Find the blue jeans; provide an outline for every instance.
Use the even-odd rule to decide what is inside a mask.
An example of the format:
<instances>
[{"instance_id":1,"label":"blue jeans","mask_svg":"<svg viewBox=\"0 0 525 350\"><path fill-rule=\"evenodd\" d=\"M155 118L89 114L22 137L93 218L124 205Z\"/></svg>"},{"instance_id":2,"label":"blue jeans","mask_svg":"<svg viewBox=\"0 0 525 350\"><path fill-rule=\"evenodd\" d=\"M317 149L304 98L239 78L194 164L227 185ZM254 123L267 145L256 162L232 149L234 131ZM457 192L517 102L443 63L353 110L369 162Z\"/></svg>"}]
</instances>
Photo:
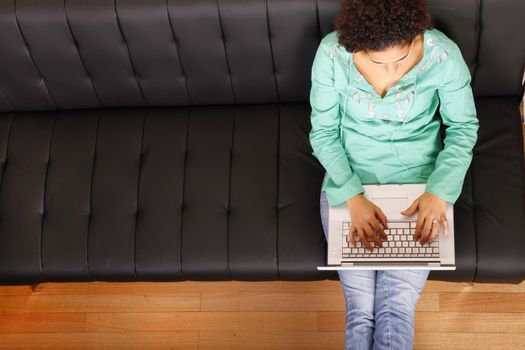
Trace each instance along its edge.
<instances>
[{"instance_id":1,"label":"blue jeans","mask_svg":"<svg viewBox=\"0 0 525 350\"><path fill-rule=\"evenodd\" d=\"M413 348L415 308L428 277L430 270L337 270L342 284L346 305L346 313L345 350L378 349L394 349L405 350ZM328 224L328 204L325 191L321 191L320 202L320 209L323 229L326 239Z\"/></svg>"}]
</instances>

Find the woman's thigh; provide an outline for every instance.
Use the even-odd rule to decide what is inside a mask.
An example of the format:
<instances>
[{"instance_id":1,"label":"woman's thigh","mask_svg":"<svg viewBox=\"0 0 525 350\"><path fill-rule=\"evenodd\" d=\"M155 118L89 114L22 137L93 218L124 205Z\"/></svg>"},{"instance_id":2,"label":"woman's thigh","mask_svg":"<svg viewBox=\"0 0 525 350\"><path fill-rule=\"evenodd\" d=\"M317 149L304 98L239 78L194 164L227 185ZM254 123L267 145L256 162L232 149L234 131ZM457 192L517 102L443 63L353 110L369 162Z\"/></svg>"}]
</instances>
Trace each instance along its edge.
<instances>
[{"instance_id":1,"label":"woman's thigh","mask_svg":"<svg viewBox=\"0 0 525 350\"><path fill-rule=\"evenodd\" d=\"M337 270L341 281L347 302L351 301L349 297L350 295L354 295L363 302L363 299L367 299L367 305L369 309L373 310L373 298L375 290L376 270L357 270ZM320 200L320 206L322 225L326 240L328 236L329 206L327 200L325 191L321 191Z\"/></svg>"}]
</instances>

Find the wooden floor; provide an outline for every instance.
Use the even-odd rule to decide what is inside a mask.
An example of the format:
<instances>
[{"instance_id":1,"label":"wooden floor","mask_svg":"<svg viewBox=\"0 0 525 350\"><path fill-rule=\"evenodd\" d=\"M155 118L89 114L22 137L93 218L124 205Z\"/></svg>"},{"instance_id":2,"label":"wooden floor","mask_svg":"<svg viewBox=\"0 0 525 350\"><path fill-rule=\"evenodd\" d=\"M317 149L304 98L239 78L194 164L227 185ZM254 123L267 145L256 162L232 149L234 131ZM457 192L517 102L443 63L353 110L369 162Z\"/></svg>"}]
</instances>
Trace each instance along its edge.
<instances>
[{"instance_id":1,"label":"wooden floor","mask_svg":"<svg viewBox=\"0 0 525 350\"><path fill-rule=\"evenodd\" d=\"M113 283L102 282L82 283L49 283L41 285L33 292L29 286L0 286L0 348L76 349L80 348L107 349L343 349L345 322L345 306L340 281L327 281L311 282L227 282ZM416 309L415 326L415 349L502 349L506 350L525 349L525 282L518 285L443 282L428 280Z\"/></svg>"},{"instance_id":2,"label":"wooden floor","mask_svg":"<svg viewBox=\"0 0 525 350\"><path fill-rule=\"evenodd\" d=\"M32 292L29 286L0 286L0 348L93 349L143 349L147 348L170 349L343 349L345 320L344 299L340 282L327 280L311 282L215 282L125 283L109 282L73 283L47 283L38 291ZM415 349L525 349L525 282L518 285L502 284L469 284L428 280L416 309L415 328Z\"/></svg>"}]
</instances>

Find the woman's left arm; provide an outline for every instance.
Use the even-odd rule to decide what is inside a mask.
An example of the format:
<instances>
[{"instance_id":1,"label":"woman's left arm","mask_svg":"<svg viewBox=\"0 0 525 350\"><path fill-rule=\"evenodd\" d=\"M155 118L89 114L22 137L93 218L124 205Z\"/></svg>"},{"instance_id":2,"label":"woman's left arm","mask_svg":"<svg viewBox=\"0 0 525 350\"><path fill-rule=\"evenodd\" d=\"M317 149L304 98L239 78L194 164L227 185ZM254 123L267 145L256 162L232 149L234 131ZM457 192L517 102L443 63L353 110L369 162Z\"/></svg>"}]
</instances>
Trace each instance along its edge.
<instances>
[{"instance_id":1,"label":"woman's left arm","mask_svg":"<svg viewBox=\"0 0 525 350\"><path fill-rule=\"evenodd\" d=\"M415 231L415 240L420 240L421 244L432 242L437 233L438 225L433 225L432 221L437 218L444 226L446 235L448 231L448 223L445 216L448 204L447 202L454 204L461 193L466 173L471 163L473 156L473 148L477 141L479 125L471 85L471 75L457 44L453 43L449 50L447 59L441 62L443 70L441 74L442 80L438 92L440 103L439 111L443 122L447 127L443 148L437 156L434 169L427 179L425 192L406 210L402 214L411 215L418 209L418 218Z\"/></svg>"},{"instance_id":2,"label":"woman's left arm","mask_svg":"<svg viewBox=\"0 0 525 350\"><path fill-rule=\"evenodd\" d=\"M436 159L434 171L427 177L426 192L430 192L449 202L454 204L461 193L465 176L473 157L473 148L477 141L479 125L471 85L471 77L470 72L458 46L454 43L448 54L448 59L443 61L442 81L438 91L440 102L439 110L443 123L447 126L443 149L439 153Z\"/></svg>"}]
</instances>

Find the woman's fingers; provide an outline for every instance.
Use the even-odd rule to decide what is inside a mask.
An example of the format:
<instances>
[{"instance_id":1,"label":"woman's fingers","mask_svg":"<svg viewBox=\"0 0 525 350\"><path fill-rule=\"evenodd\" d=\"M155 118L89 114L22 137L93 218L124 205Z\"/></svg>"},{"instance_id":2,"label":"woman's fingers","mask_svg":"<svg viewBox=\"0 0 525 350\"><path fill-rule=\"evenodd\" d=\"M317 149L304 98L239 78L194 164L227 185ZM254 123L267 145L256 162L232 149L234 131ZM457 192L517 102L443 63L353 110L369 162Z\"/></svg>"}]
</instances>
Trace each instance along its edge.
<instances>
[{"instance_id":1,"label":"woman's fingers","mask_svg":"<svg viewBox=\"0 0 525 350\"><path fill-rule=\"evenodd\" d=\"M384 228L388 228L387 219L386 215L384 214L380 208L376 206L376 212L379 217Z\"/></svg>"},{"instance_id":2,"label":"woman's fingers","mask_svg":"<svg viewBox=\"0 0 525 350\"><path fill-rule=\"evenodd\" d=\"M443 215L441 221L442 225L443 223L445 236L448 236L448 231L449 227L447 217L446 219L446 215Z\"/></svg>"},{"instance_id":3,"label":"woman's fingers","mask_svg":"<svg viewBox=\"0 0 525 350\"><path fill-rule=\"evenodd\" d=\"M414 240L417 241L420 239L421 235L422 227L423 227L424 219L422 216L423 215L418 215L416 223L416 226L414 234Z\"/></svg>"},{"instance_id":4,"label":"woman's fingers","mask_svg":"<svg viewBox=\"0 0 525 350\"><path fill-rule=\"evenodd\" d=\"M362 228L358 230L358 232L361 242L366 246L369 251L372 251L373 248L372 247L366 238L366 234L364 229Z\"/></svg>"},{"instance_id":5,"label":"woman's fingers","mask_svg":"<svg viewBox=\"0 0 525 350\"><path fill-rule=\"evenodd\" d=\"M375 233L377 231L382 238L387 239L387 237L385 233L384 234L384 229L377 220L373 220L370 224L373 228L375 231L373 235L373 237L377 237L377 241L376 242L378 246L382 246L381 240L379 239Z\"/></svg>"},{"instance_id":6,"label":"woman's fingers","mask_svg":"<svg viewBox=\"0 0 525 350\"><path fill-rule=\"evenodd\" d=\"M430 234L432 227L432 218L428 217L424 217L424 221L423 228L421 234L420 244L423 245L428 238L428 237Z\"/></svg>"},{"instance_id":7,"label":"woman's fingers","mask_svg":"<svg viewBox=\"0 0 525 350\"><path fill-rule=\"evenodd\" d=\"M379 218L381 222L381 225L378 224L380 223L376 220L372 223L377 232L379 232L382 238L387 239L387 235L383 230L388 229L387 222L387 218L384 214L379 208L380 207L376 207L376 213Z\"/></svg>"},{"instance_id":8,"label":"woman's fingers","mask_svg":"<svg viewBox=\"0 0 525 350\"><path fill-rule=\"evenodd\" d=\"M438 233L439 226L439 222L435 222L437 223L432 223L432 227L430 236L428 240L429 245L431 243L437 235Z\"/></svg>"},{"instance_id":9,"label":"woman's fingers","mask_svg":"<svg viewBox=\"0 0 525 350\"><path fill-rule=\"evenodd\" d=\"M420 241L422 245L428 242L430 245L435 238L439 232L439 226L441 222L445 229L446 235L448 235L448 222L445 215L442 215L440 219L430 216L430 215L424 218L424 227L421 234L421 239ZM438 219L438 222L434 223L434 219Z\"/></svg>"},{"instance_id":10,"label":"woman's fingers","mask_svg":"<svg viewBox=\"0 0 525 350\"><path fill-rule=\"evenodd\" d=\"M352 223L351 225L350 232L349 234L351 243L354 248L355 246L355 238L356 228L354 224Z\"/></svg>"},{"instance_id":11,"label":"woman's fingers","mask_svg":"<svg viewBox=\"0 0 525 350\"><path fill-rule=\"evenodd\" d=\"M375 212L376 215L368 222L362 223L360 222L358 226L352 225L350 231L350 240L353 247L356 247L356 242L355 235L357 234L364 247L371 252L373 251L372 240L375 247L383 247L382 239L389 240L385 230L387 227L387 218L377 206ZM418 215L413 239L419 242L422 247L425 243L432 243L439 233L439 227L440 223L443 224L445 234L448 235L448 222L444 213L442 214L437 223L432 223L435 218L435 214L426 213L422 215Z\"/></svg>"},{"instance_id":12,"label":"woman's fingers","mask_svg":"<svg viewBox=\"0 0 525 350\"><path fill-rule=\"evenodd\" d=\"M373 227L380 232L382 232L381 229L382 229L378 222L375 222L359 229L357 229L355 225L352 224L349 235L350 237L350 241L353 247L356 247L355 235L357 232L361 242L372 252L373 248L369 241L368 242L367 236L371 237L374 242L375 242L376 246L382 246L382 243L370 225L376 225ZM363 234L359 234L360 231ZM385 236L386 239L386 233Z\"/></svg>"},{"instance_id":13,"label":"woman's fingers","mask_svg":"<svg viewBox=\"0 0 525 350\"><path fill-rule=\"evenodd\" d=\"M374 228L371 225L373 224L369 223L366 226L365 224L365 229L367 234L374 242L376 247L378 247L381 245L381 241L375 232Z\"/></svg>"}]
</instances>

